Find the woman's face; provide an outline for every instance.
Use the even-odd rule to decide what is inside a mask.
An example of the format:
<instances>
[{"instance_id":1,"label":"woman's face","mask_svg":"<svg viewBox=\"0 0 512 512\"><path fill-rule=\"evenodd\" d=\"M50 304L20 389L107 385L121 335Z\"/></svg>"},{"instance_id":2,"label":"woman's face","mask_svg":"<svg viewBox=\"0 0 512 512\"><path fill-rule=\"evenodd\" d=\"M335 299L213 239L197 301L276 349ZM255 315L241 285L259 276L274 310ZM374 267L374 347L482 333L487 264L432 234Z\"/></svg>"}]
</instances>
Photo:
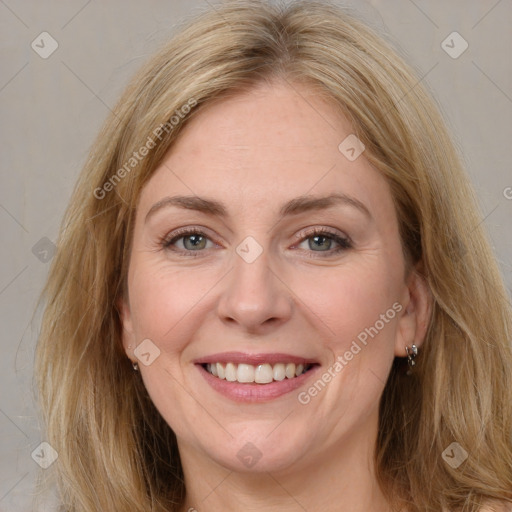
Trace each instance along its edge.
<instances>
[{"instance_id":1,"label":"woman's face","mask_svg":"<svg viewBox=\"0 0 512 512\"><path fill-rule=\"evenodd\" d=\"M421 288L412 279L404 279L404 262L392 197L386 181L369 163L352 137L343 142L353 131L348 121L306 87L275 82L212 103L185 127L179 139L142 191L137 210L128 279L129 299L122 304L123 342L127 356L138 362L143 381L154 404L176 434L183 463L193 459L235 470L268 471L298 470L326 460L335 448L370 456L377 431L378 405L394 356L405 356L405 345L420 344L425 326L421 319Z\"/></svg>"}]
</instances>

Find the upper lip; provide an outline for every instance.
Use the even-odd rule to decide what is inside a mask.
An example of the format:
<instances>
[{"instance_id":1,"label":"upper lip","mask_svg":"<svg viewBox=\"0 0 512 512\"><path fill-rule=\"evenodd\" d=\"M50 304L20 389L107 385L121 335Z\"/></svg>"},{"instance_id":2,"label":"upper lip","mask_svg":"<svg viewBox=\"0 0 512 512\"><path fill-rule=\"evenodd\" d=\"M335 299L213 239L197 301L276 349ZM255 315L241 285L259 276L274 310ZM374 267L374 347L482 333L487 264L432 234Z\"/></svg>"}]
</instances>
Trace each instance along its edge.
<instances>
[{"instance_id":1,"label":"upper lip","mask_svg":"<svg viewBox=\"0 0 512 512\"><path fill-rule=\"evenodd\" d=\"M318 362L315 359L282 353L263 353L251 354L239 352L223 352L202 357L194 360L195 364L221 363L248 364L255 365L267 363L271 364L284 363L307 364L314 364Z\"/></svg>"}]
</instances>

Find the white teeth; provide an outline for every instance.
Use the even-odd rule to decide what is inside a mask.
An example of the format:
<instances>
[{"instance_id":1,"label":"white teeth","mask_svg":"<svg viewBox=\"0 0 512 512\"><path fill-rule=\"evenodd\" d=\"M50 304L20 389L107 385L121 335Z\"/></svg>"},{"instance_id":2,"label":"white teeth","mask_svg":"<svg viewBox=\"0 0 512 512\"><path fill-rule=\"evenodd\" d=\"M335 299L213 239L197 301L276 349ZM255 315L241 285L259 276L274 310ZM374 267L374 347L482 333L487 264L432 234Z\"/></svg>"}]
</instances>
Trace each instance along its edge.
<instances>
[{"instance_id":1,"label":"white teeth","mask_svg":"<svg viewBox=\"0 0 512 512\"><path fill-rule=\"evenodd\" d=\"M293 363L277 363L273 365L266 363L260 364L256 366L244 363L236 364L230 362L226 364L222 363L212 363L206 364L206 370L211 374L219 378L232 382L266 384L275 381L281 381L286 378L291 379L301 375L310 368L309 364L300 364L296 365Z\"/></svg>"},{"instance_id":2,"label":"white teeth","mask_svg":"<svg viewBox=\"0 0 512 512\"><path fill-rule=\"evenodd\" d=\"M286 365L285 372L287 378L291 378L295 377L296 367L294 363L289 363Z\"/></svg>"},{"instance_id":3,"label":"white teeth","mask_svg":"<svg viewBox=\"0 0 512 512\"><path fill-rule=\"evenodd\" d=\"M233 382L237 380L237 369L233 363L228 363L225 368L225 379L231 382Z\"/></svg>"},{"instance_id":4,"label":"white teeth","mask_svg":"<svg viewBox=\"0 0 512 512\"><path fill-rule=\"evenodd\" d=\"M273 378L273 370L271 364L261 364L257 366L254 374L254 378L255 382L263 384L272 382Z\"/></svg>"},{"instance_id":5,"label":"white teeth","mask_svg":"<svg viewBox=\"0 0 512 512\"><path fill-rule=\"evenodd\" d=\"M249 383L254 382L255 378L255 370L252 365L244 364L239 364L237 371L237 378L238 382L245 383Z\"/></svg>"},{"instance_id":6,"label":"white teeth","mask_svg":"<svg viewBox=\"0 0 512 512\"><path fill-rule=\"evenodd\" d=\"M285 373L285 365L281 363L279 363L274 365L273 370L273 376L274 380L279 381L280 381L284 380L286 376Z\"/></svg>"}]
</instances>

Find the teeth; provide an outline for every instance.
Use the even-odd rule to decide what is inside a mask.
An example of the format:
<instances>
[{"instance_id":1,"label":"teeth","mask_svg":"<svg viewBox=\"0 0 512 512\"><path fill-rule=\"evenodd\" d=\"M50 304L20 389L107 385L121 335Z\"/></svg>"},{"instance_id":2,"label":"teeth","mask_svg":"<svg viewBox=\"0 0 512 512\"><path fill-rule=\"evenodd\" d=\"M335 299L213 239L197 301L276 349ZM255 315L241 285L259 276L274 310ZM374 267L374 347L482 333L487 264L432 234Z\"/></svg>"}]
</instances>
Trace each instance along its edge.
<instances>
[{"instance_id":1,"label":"teeth","mask_svg":"<svg viewBox=\"0 0 512 512\"><path fill-rule=\"evenodd\" d=\"M231 382L233 382L237 380L237 369L233 363L228 363L225 368L225 379Z\"/></svg>"},{"instance_id":2,"label":"teeth","mask_svg":"<svg viewBox=\"0 0 512 512\"><path fill-rule=\"evenodd\" d=\"M271 364L261 364L257 366L254 375L254 382L263 384L272 382L273 378L273 370Z\"/></svg>"},{"instance_id":3,"label":"teeth","mask_svg":"<svg viewBox=\"0 0 512 512\"><path fill-rule=\"evenodd\" d=\"M285 379L286 375L285 374L285 365L281 363L279 363L274 365L273 370L273 379L277 381L281 381Z\"/></svg>"},{"instance_id":4,"label":"teeth","mask_svg":"<svg viewBox=\"0 0 512 512\"><path fill-rule=\"evenodd\" d=\"M252 365L244 364L239 364L236 372L237 376L237 381L243 383L249 383L254 382L255 378L255 370Z\"/></svg>"},{"instance_id":5,"label":"teeth","mask_svg":"<svg viewBox=\"0 0 512 512\"><path fill-rule=\"evenodd\" d=\"M220 363L206 364L206 370L213 375L219 378L232 382L266 384L275 381L281 381L286 378L291 379L299 376L306 372L312 365L296 364L292 363L278 363L273 365L266 363L254 366L249 364L242 363L238 365L230 362L226 364Z\"/></svg>"}]
</instances>

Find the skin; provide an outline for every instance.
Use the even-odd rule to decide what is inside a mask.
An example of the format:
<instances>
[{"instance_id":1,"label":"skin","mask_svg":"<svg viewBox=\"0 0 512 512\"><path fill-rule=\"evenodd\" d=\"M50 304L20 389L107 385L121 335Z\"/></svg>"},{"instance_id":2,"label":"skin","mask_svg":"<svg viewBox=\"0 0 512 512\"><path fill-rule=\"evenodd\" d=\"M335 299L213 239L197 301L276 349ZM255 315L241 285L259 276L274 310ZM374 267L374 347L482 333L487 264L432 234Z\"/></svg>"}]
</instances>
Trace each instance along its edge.
<instances>
[{"instance_id":1,"label":"skin","mask_svg":"<svg viewBox=\"0 0 512 512\"><path fill-rule=\"evenodd\" d=\"M379 400L394 357L405 357L405 346L422 345L431 308L427 287L415 271L406 276L393 199L387 182L363 155L351 162L337 148L353 130L348 121L330 104L305 86L273 81L216 101L187 124L176 143L143 189L137 209L128 280L128 297L122 302L123 342L128 357L135 362L134 348L148 337L161 353L148 367L139 363L140 374L155 405L176 434L186 479L187 499L182 510L201 510L360 511L389 509L376 482L372 457L377 433ZM297 394L313 384L311 379L301 389L264 403L237 403L215 391L206 382L193 362L196 358L227 351L254 353L279 352L314 358L320 363L319 378L361 333L397 302L403 307L306 406L298 402ZM366 205L371 219L354 207L343 205L279 218L278 209L287 201L301 195L325 196L334 193L348 194ZM161 208L144 221L151 207L166 196L195 195L223 202L229 214L226 218L173 206ZM184 226L201 227L209 240L192 254L190 238L176 240L174 250L163 248L162 239ZM352 240L353 247L335 254L336 241L315 245L313 235L302 232L313 227L328 228ZM252 236L264 251L253 263L247 263L235 250L247 236ZM236 455L250 441L262 456L249 470Z\"/></svg>"}]
</instances>

